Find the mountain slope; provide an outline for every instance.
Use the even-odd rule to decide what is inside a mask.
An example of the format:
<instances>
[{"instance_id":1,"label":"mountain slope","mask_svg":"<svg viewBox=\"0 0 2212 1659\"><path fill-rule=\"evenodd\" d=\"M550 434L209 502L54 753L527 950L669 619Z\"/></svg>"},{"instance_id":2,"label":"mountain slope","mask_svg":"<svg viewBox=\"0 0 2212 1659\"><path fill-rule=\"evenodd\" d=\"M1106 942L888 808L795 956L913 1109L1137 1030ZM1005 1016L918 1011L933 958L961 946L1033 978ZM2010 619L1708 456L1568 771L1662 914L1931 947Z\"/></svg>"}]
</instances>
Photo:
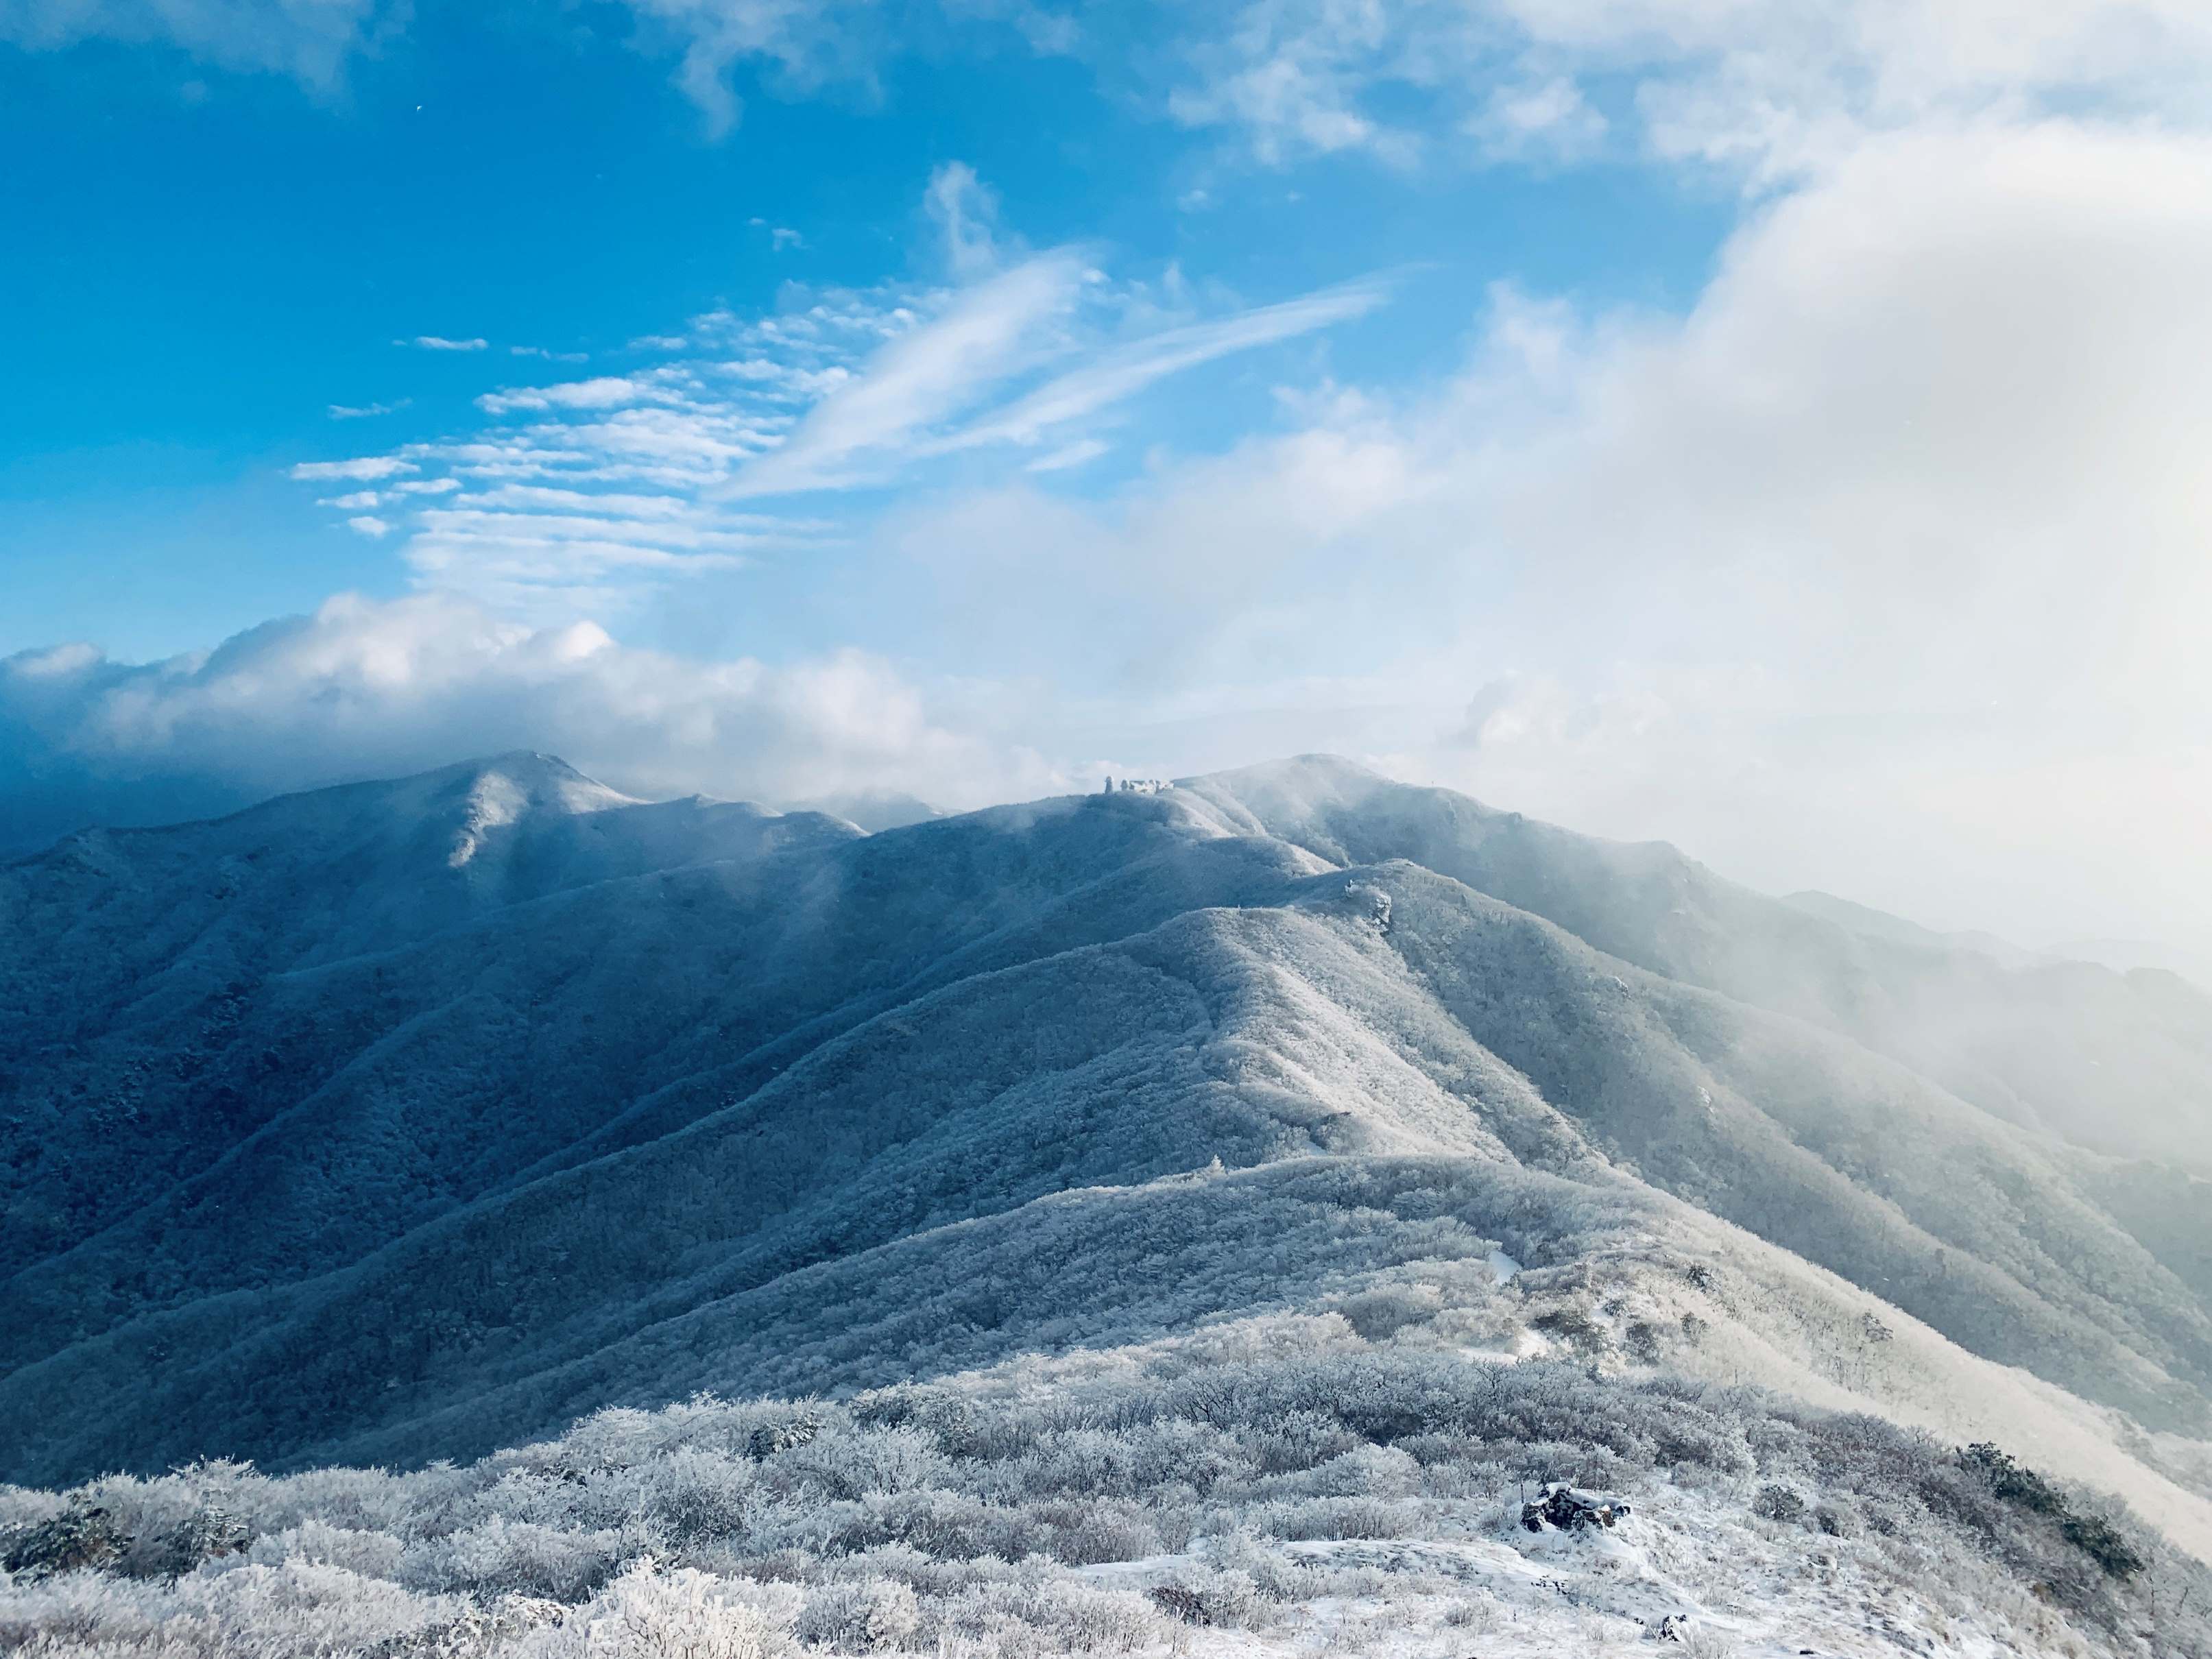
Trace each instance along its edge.
<instances>
[{"instance_id":1,"label":"mountain slope","mask_svg":"<svg viewBox=\"0 0 2212 1659\"><path fill-rule=\"evenodd\" d=\"M652 1405L700 1389L843 1389L1263 1315L1315 1313L1416 1266L1472 1310L1495 1250L1528 1267L1513 1328L1601 1364L1742 1376L1960 1432L2031 1437L2054 1468L2157 1485L2112 1407L2172 1437L2203 1435L2212 1362L2208 1240L2180 1164L2115 1161L2001 1119L1844 1027L1894 1035L1910 974L1824 923L1720 884L1664 849L1613 849L1327 763L1200 780L1161 795L1069 798L881 832L687 803L677 812L608 800L547 762L518 782L512 761L169 833L103 878L61 853L9 868L9 972L81 962L75 1038L37 1042L18 1024L4 1055L18 1136L0 1285L0 1472L46 1480L223 1453L278 1463L479 1454L612 1400ZM205 857L247 833L282 874L211 902L197 883ZM179 989L216 955L245 968L218 1015ZM120 967L102 957L130 915L163 915L181 919ZM1778 964L1779 992L1753 1000L1711 987L1748 961ZM2049 988L1987 979L1988 1005L2017 1022ZM119 895L97 927L75 910L104 878ZM420 889L459 895L447 911L375 896ZM497 825L477 810L487 790L521 802ZM2168 1493L2174 1527L2204 1527L2189 1496Z\"/></svg>"},{"instance_id":2,"label":"mountain slope","mask_svg":"<svg viewBox=\"0 0 2212 1659\"><path fill-rule=\"evenodd\" d=\"M1667 845L1605 842L1487 807L1448 791L1401 785L1342 761L1322 756L1185 782L1229 831L1267 834L1345 865L1404 858L1554 922L1603 951L1668 977L1825 1025L1903 1062L1990 1113L2111 1154L2173 1162L2212 1176L2212 999L2170 974L2122 975L2078 961L2010 969L1979 951L1873 936L1725 881Z\"/></svg>"},{"instance_id":3,"label":"mountain slope","mask_svg":"<svg viewBox=\"0 0 2212 1659\"><path fill-rule=\"evenodd\" d=\"M406 991L380 994L392 957L550 899L653 870L757 860L792 848L833 846L857 837L851 827L822 817L785 817L738 803L632 803L547 757L524 755L447 769L396 784L357 786L284 799L216 823L124 833L89 832L0 871L0 1272L70 1247L219 1162L340 1078L346 1060L385 1036L378 1009L401 1021L434 1005ZM496 992L477 996L469 1012L490 1013ZM481 1040L474 1029L456 1037L464 1048Z\"/></svg>"}]
</instances>

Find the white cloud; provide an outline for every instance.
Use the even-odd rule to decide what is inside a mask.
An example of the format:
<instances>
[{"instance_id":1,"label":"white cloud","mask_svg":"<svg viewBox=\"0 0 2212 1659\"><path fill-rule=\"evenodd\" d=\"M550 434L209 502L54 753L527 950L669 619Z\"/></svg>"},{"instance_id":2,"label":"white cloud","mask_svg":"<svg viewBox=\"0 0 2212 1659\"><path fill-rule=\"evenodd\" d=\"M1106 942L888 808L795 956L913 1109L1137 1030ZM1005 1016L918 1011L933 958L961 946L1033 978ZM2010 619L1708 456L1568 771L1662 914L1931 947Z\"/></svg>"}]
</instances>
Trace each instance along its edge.
<instances>
[{"instance_id":1,"label":"white cloud","mask_svg":"<svg viewBox=\"0 0 2212 1659\"><path fill-rule=\"evenodd\" d=\"M289 469L289 477L298 481L358 480L362 481L380 480L419 470L410 460L392 456L375 456L335 461L300 463Z\"/></svg>"},{"instance_id":2,"label":"white cloud","mask_svg":"<svg viewBox=\"0 0 2212 1659\"><path fill-rule=\"evenodd\" d=\"M654 797L693 793L777 801L872 789L907 789L956 806L1069 787L1069 777L1018 749L945 724L921 693L878 658L846 651L776 665L746 658L703 662L627 647L590 622L538 629L499 619L453 596L426 595L384 603L341 595L313 615L268 623L204 653L150 665L117 664L82 646L0 659L0 776L10 779L0 830L19 843L77 827L89 810L111 821L170 816L182 802L208 811L274 792L362 776L384 776L516 747L550 751L623 788Z\"/></svg>"},{"instance_id":3,"label":"white cloud","mask_svg":"<svg viewBox=\"0 0 2212 1659\"><path fill-rule=\"evenodd\" d=\"M1729 872L1772 885L1824 884L1947 925L2212 935L2212 881L2196 844L2212 811L2211 510L2199 459L2211 448L2212 142L2054 122L1869 139L1813 184L1770 204L1731 240L1711 285L1686 319L1599 315L1499 295L1475 362L1429 396L1315 398L1300 428L1212 459L1160 464L1097 507L1008 485L908 509L892 526L889 568L910 573L890 598L954 659L1092 689L1089 701L1039 707L1031 743L1153 755L1180 770L1283 748L1339 745L1601 833L1671 836ZM1485 711L1468 746L1468 700L1500 680L1511 692Z\"/></svg>"},{"instance_id":4,"label":"white cloud","mask_svg":"<svg viewBox=\"0 0 2212 1659\"><path fill-rule=\"evenodd\" d=\"M766 229L769 232L771 251L776 252L804 249L807 245L802 234L793 228L771 224L765 218L755 216L747 221L752 227Z\"/></svg>"},{"instance_id":5,"label":"white cloud","mask_svg":"<svg viewBox=\"0 0 2212 1659\"><path fill-rule=\"evenodd\" d=\"M1109 446L1101 440L1084 439L1066 444L1027 463L1024 471L1034 474L1048 473L1069 470L1084 465L1108 453Z\"/></svg>"},{"instance_id":6,"label":"white cloud","mask_svg":"<svg viewBox=\"0 0 2212 1659\"><path fill-rule=\"evenodd\" d=\"M1062 374L944 441L946 447L964 447L988 441L1035 442L1048 431L1134 395L1160 380L1227 355L1297 337L1364 315L1386 301L1389 287L1377 280L1336 288L1204 323L1164 331L1103 355L1079 369Z\"/></svg>"},{"instance_id":7,"label":"white cloud","mask_svg":"<svg viewBox=\"0 0 2212 1659\"><path fill-rule=\"evenodd\" d=\"M1399 161L1409 160L1416 146L1410 134L1369 115L1359 106L1376 82L1410 79L1419 67L1400 57L1405 21L1386 0L1257 0L1238 9L1226 30L1205 33L1202 24L1215 14L1188 13L1200 23L1187 44L1194 75L1169 97L1169 111L1179 122L1195 126L1225 125L1243 129L1259 160L1272 166L1309 155L1365 149Z\"/></svg>"},{"instance_id":8,"label":"white cloud","mask_svg":"<svg viewBox=\"0 0 2212 1659\"><path fill-rule=\"evenodd\" d=\"M910 50L995 49L1008 34L1038 54L1085 53L1115 92L1146 97L1182 124L1233 132L1266 164L1356 150L1407 166L1434 152L1436 135L1469 128L1483 156L1568 160L1587 154L1609 124L1668 156L1722 161L1768 179L1821 164L1869 134L1936 123L2097 110L2199 126L2212 85L2212 13L2198 0L1262 0L1137 9L1145 51L1128 53L1126 31L1080 29L1073 19L1024 4L939 3L919 17L887 13L871 0L625 0L638 49L679 56L676 82L720 133L740 114L730 76L739 64L757 67L781 94L807 94L830 85L873 88L886 60ZM402 0L17 0L0 11L0 40L39 50L90 37L169 41L218 63L333 82L347 57L406 23ZM1148 64L1178 64L1171 85L1145 84ZM796 246L788 227L769 227L775 246ZM969 231L988 221L954 201ZM1587 88L1602 86L1605 109L1591 106Z\"/></svg>"},{"instance_id":9,"label":"white cloud","mask_svg":"<svg viewBox=\"0 0 2212 1659\"><path fill-rule=\"evenodd\" d=\"M89 39L112 39L131 43L165 42L228 68L289 74L313 85L326 87L337 80L344 60L399 15L403 8L377 0L310 0L306 3L249 0L10 0L0 8L0 41L33 50L55 49Z\"/></svg>"},{"instance_id":10,"label":"white cloud","mask_svg":"<svg viewBox=\"0 0 2212 1659\"><path fill-rule=\"evenodd\" d=\"M1501 161L1542 160L1567 163L1586 159L1600 151L1609 125L1604 116L1589 104L1574 82L1560 76L1535 83L1499 86L1490 95L1480 112L1468 119L1464 126L1486 159Z\"/></svg>"},{"instance_id":11,"label":"white cloud","mask_svg":"<svg viewBox=\"0 0 2212 1659\"><path fill-rule=\"evenodd\" d=\"M422 334L410 340L394 340L393 344L410 345L422 349L444 352L478 352L487 349L488 342L482 337L454 338Z\"/></svg>"},{"instance_id":12,"label":"white cloud","mask_svg":"<svg viewBox=\"0 0 2212 1659\"><path fill-rule=\"evenodd\" d=\"M380 538L392 532L393 526L387 520L371 515L349 517L346 521L347 526L357 533L373 538Z\"/></svg>"},{"instance_id":13,"label":"white cloud","mask_svg":"<svg viewBox=\"0 0 2212 1659\"><path fill-rule=\"evenodd\" d=\"M842 481L848 466L896 452L924 429L971 404L984 392L1036 358L1042 329L1071 312L1083 281L1086 263L1073 251L1061 250L1030 259L963 293L938 316L883 347L850 382L834 390L810 411L784 445L741 473L735 486L744 493L763 494L825 487Z\"/></svg>"},{"instance_id":14,"label":"white cloud","mask_svg":"<svg viewBox=\"0 0 2212 1659\"><path fill-rule=\"evenodd\" d=\"M584 410L608 409L643 401L672 400L676 395L670 388L636 376L602 376L579 382L532 388L508 387L477 397L477 404L488 413L497 415L523 410L541 411L556 409Z\"/></svg>"},{"instance_id":15,"label":"white cloud","mask_svg":"<svg viewBox=\"0 0 2212 1659\"><path fill-rule=\"evenodd\" d=\"M350 406L334 404L328 406L330 418L339 420L367 418L393 413L408 407L412 399L402 398L393 403L377 403L359 406Z\"/></svg>"},{"instance_id":16,"label":"white cloud","mask_svg":"<svg viewBox=\"0 0 2212 1659\"><path fill-rule=\"evenodd\" d=\"M760 63L791 88L805 90L828 82L866 79L876 56L881 26L866 0L627 0L646 28L646 43L656 38L675 44L683 53L675 82L700 109L710 136L724 135L736 125L743 106L728 84L731 70L740 62Z\"/></svg>"},{"instance_id":17,"label":"white cloud","mask_svg":"<svg viewBox=\"0 0 2212 1659\"><path fill-rule=\"evenodd\" d=\"M1178 14L1187 74L1168 100L1170 112L1188 125L1234 129L1265 163L1357 149L1401 163L1419 154L1427 131L1462 120L1492 155L1583 153L1602 129L1575 82L1585 76L1621 88L1617 111L1659 155L1729 163L1768 179L1827 162L1872 134L1935 123L2100 109L2200 125L2212 80L2212 13L2195 0L1252 0L1221 22L1209 9ZM1539 132L1553 148L1528 149Z\"/></svg>"},{"instance_id":18,"label":"white cloud","mask_svg":"<svg viewBox=\"0 0 2212 1659\"><path fill-rule=\"evenodd\" d=\"M956 277L972 281L996 270L1000 261L995 239L998 204L996 194L982 185L972 166L957 161L944 163L933 171L925 197L925 209L942 237L947 266Z\"/></svg>"}]
</instances>

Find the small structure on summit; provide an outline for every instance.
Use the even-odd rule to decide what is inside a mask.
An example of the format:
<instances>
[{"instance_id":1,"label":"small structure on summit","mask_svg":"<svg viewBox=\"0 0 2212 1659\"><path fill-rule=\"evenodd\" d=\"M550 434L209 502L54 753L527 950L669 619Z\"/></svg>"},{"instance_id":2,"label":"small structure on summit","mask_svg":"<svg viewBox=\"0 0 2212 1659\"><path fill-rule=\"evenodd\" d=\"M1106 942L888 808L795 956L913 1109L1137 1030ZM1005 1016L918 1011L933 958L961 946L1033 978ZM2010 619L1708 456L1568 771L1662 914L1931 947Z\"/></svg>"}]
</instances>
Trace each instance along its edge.
<instances>
[{"instance_id":1,"label":"small structure on summit","mask_svg":"<svg viewBox=\"0 0 2212 1659\"><path fill-rule=\"evenodd\" d=\"M1106 780L1102 793L1109 794L1118 793L1157 793L1168 792L1175 787L1170 780L1123 778L1118 782L1109 775Z\"/></svg>"}]
</instances>

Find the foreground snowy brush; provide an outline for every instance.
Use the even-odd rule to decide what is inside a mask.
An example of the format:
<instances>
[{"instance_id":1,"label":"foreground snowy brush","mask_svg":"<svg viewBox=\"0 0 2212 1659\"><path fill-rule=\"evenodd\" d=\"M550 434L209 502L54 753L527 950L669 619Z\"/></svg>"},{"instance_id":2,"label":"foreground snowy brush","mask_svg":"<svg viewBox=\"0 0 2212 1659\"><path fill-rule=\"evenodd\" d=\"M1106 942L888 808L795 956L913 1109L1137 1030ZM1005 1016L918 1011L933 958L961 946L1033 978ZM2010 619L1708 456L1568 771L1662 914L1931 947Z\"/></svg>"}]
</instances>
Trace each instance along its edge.
<instances>
[{"instance_id":1,"label":"foreground snowy brush","mask_svg":"<svg viewBox=\"0 0 2212 1659\"><path fill-rule=\"evenodd\" d=\"M0 1650L53 1656L483 1655L549 1659L741 1659L804 1651L1023 1656L1166 1653L1626 1651L1666 1641L1693 1654L2027 1653L2166 1656L2212 1652L2212 1577L2136 1518L2039 1480L1985 1448L1961 1452L1865 1416L1817 1413L1761 1393L1662 1376L1602 1379L1577 1364L1470 1360L1406 1330L1369 1342L1340 1316L1237 1322L1185 1340L872 1392L847 1402L699 1400L654 1412L604 1411L555 1440L412 1474L329 1468L275 1480L236 1465L200 1465L149 1481L118 1476L66 1494L8 1492ZM1564 1477L1631 1500L1613 1526L1527 1528L1523 1499Z\"/></svg>"}]
</instances>

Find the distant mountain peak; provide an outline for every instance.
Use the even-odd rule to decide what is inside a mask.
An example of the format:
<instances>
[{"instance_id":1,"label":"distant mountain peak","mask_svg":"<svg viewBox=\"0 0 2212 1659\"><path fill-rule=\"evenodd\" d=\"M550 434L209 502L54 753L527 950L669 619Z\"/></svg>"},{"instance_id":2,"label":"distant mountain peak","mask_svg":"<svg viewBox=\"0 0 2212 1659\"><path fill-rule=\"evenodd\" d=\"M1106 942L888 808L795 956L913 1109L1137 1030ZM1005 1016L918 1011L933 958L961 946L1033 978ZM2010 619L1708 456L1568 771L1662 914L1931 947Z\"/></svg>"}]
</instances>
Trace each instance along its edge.
<instances>
[{"instance_id":1,"label":"distant mountain peak","mask_svg":"<svg viewBox=\"0 0 2212 1659\"><path fill-rule=\"evenodd\" d=\"M621 793L577 769L559 757L540 751L516 750L459 763L424 776L459 775L471 780L475 789L510 788L543 804L564 805L573 810L598 810L605 805L635 804L636 799Z\"/></svg>"},{"instance_id":2,"label":"distant mountain peak","mask_svg":"<svg viewBox=\"0 0 2212 1659\"><path fill-rule=\"evenodd\" d=\"M583 813L639 804L638 800L586 775L555 756L517 750L475 765L469 794L472 805L490 813L514 812L530 807Z\"/></svg>"}]
</instances>

